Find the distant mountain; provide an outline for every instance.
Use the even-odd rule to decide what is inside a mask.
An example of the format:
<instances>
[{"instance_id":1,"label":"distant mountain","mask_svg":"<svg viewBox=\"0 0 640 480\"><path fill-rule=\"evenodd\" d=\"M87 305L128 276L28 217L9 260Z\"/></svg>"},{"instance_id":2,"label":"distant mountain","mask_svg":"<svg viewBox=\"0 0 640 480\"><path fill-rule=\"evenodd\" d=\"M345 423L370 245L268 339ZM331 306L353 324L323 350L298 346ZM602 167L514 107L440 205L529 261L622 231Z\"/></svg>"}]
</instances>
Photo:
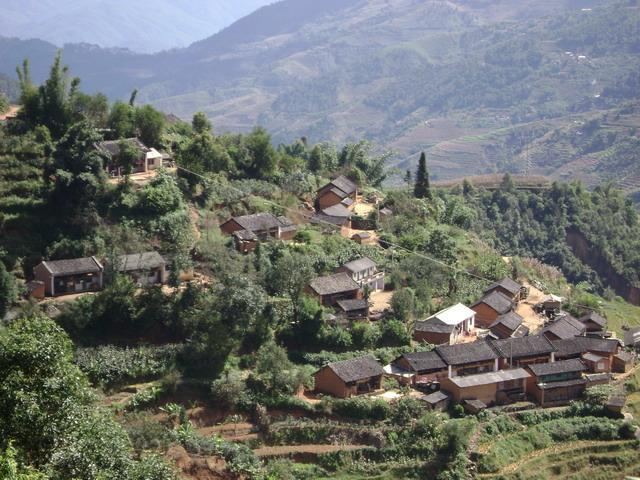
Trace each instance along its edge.
<instances>
[{"instance_id":1,"label":"distant mountain","mask_svg":"<svg viewBox=\"0 0 640 480\"><path fill-rule=\"evenodd\" d=\"M69 43L89 43L107 47L123 47L138 52L156 52L167 49L186 46L226 27L234 21L275 0L56 0L3 0L0 10L0 31L4 36L25 39L41 39L59 46Z\"/></svg>"},{"instance_id":2,"label":"distant mountain","mask_svg":"<svg viewBox=\"0 0 640 480\"><path fill-rule=\"evenodd\" d=\"M640 191L640 165L629 160L640 125L637 105L640 100L640 10L635 0L334 0L287 0L264 7L218 33L187 48L154 55L140 55L82 45L66 46L63 57L89 90L101 90L113 97L126 98L134 87L139 89L138 98L186 118L200 109L209 115L217 131L246 131L259 122L275 134L275 140L287 142L304 135L312 141L330 140L338 143L365 138L394 151L394 165L412 169L419 150L426 150L434 179L498 172L531 173L566 179L579 177L591 184L610 179L626 185L630 192ZM56 49L51 44L0 39L0 71L10 72L26 54L34 60L34 76L42 79Z\"/></svg>"}]
</instances>

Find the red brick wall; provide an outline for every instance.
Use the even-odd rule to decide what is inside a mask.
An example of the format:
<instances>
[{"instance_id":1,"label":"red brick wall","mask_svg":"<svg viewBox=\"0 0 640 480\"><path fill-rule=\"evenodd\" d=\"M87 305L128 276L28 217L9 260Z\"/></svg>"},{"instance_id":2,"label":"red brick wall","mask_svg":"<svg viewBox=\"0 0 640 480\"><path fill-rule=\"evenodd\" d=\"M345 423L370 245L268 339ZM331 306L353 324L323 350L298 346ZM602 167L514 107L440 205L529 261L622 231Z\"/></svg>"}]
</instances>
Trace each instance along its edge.
<instances>
[{"instance_id":1,"label":"red brick wall","mask_svg":"<svg viewBox=\"0 0 640 480\"><path fill-rule=\"evenodd\" d=\"M490 324L494 322L498 316L498 313L485 304L482 303L470 308L476 312L475 323L476 327L483 328L488 328Z\"/></svg>"}]
</instances>

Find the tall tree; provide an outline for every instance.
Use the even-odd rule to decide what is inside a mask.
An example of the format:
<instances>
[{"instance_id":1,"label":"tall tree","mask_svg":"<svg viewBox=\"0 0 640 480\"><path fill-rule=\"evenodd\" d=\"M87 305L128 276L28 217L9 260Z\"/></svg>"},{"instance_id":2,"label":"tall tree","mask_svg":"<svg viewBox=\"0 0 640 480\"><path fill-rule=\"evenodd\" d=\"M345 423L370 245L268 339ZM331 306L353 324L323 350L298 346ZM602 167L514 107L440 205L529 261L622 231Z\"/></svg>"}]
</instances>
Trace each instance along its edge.
<instances>
[{"instance_id":1,"label":"tall tree","mask_svg":"<svg viewBox=\"0 0 640 480\"><path fill-rule=\"evenodd\" d=\"M422 198L431 199L432 197L430 187L429 174L427 169L426 160L426 156L424 152L422 152L419 160L414 187L414 196L417 198Z\"/></svg>"},{"instance_id":2,"label":"tall tree","mask_svg":"<svg viewBox=\"0 0 640 480\"><path fill-rule=\"evenodd\" d=\"M206 116L203 112L198 112L193 116L192 123L192 128L195 133L200 134L212 131L212 126L210 122Z\"/></svg>"},{"instance_id":3,"label":"tall tree","mask_svg":"<svg viewBox=\"0 0 640 480\"><path fill-rule=\"evenodd\" d=\"M161 139L165 126L165 118L163 114L149 105L145 105L145 106L137 108L135 112L135 122L138 134L143 143L149 147L159 147L161 144Z\"/></svg>"}]
</instances>

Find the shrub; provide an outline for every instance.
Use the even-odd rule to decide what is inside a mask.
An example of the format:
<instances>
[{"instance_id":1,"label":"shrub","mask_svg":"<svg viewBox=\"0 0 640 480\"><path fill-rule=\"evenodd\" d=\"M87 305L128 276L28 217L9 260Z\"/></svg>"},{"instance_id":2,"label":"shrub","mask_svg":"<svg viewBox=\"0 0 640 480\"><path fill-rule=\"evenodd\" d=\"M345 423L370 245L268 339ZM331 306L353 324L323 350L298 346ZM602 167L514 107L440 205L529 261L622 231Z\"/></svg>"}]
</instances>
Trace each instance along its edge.
<instances>
[{"instance_id":1,"label":"shrub","mask_svg":"<svg viewBox=\"0 0 640 480\"><path fill-rule=\"evenodd\" d=\"M335 401L333 405L333 412L346 418L361 420L373 420L382 421L389 417L391 409L386 401L379 399L372 399L364 397L355 397L350 399Z\"/></svg>"}]
</instances>

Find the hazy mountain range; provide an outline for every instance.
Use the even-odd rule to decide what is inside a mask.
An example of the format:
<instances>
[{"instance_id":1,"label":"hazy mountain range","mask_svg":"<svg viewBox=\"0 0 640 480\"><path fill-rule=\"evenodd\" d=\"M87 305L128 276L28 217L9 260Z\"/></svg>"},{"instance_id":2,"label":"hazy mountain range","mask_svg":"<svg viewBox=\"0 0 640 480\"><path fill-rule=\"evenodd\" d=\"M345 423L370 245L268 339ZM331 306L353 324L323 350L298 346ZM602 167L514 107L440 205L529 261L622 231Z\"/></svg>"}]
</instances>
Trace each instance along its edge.
<instances>
[{"instance_id":1,"label":"hazy mountain range","mask_svg":"<svg viewBox=\"0 0 640 480\"><path fill-rule=\"evenodd\" d=\"M90 43L105 47L123 47L138 52L155 52L176 47L183 47L217 32L234 21L275 0L61 0L3 0L0 6L0 30L3 36L25 39L42 39L59 46L69 43Z\"/></svg>"},{"instance_id":2,"label":"hazy mountain range","mask_svg":"<svg viewBox=\"0 0 640 480\"><path fill-rule=\"evenodd\" d=\"M186 118L199 109L208 113L217 131L246 131L259 122L273 132L277 141L290 141L303 135L314 141L344 142L366 138L395 151L394 162L403 169L412 166L420 150L426 150L436 179L504 171L537 173L565 179L579 177L591 184L607 179L617 180L632 192L640 190L640 166L631 160L640 119L637 103L640 90L640 11L636 1L570 0L286 0L255 11L219 33L181 49L154 55L142 55L81 45L68 45L63 57L88 90L102 90L113 98L127 98L133 87L140 90L138 98ZM10 74L25 55L32 58L35 78L43 78L56 48L51 43L0 39L0 72Z\"/></svg>"}]
</instances>

